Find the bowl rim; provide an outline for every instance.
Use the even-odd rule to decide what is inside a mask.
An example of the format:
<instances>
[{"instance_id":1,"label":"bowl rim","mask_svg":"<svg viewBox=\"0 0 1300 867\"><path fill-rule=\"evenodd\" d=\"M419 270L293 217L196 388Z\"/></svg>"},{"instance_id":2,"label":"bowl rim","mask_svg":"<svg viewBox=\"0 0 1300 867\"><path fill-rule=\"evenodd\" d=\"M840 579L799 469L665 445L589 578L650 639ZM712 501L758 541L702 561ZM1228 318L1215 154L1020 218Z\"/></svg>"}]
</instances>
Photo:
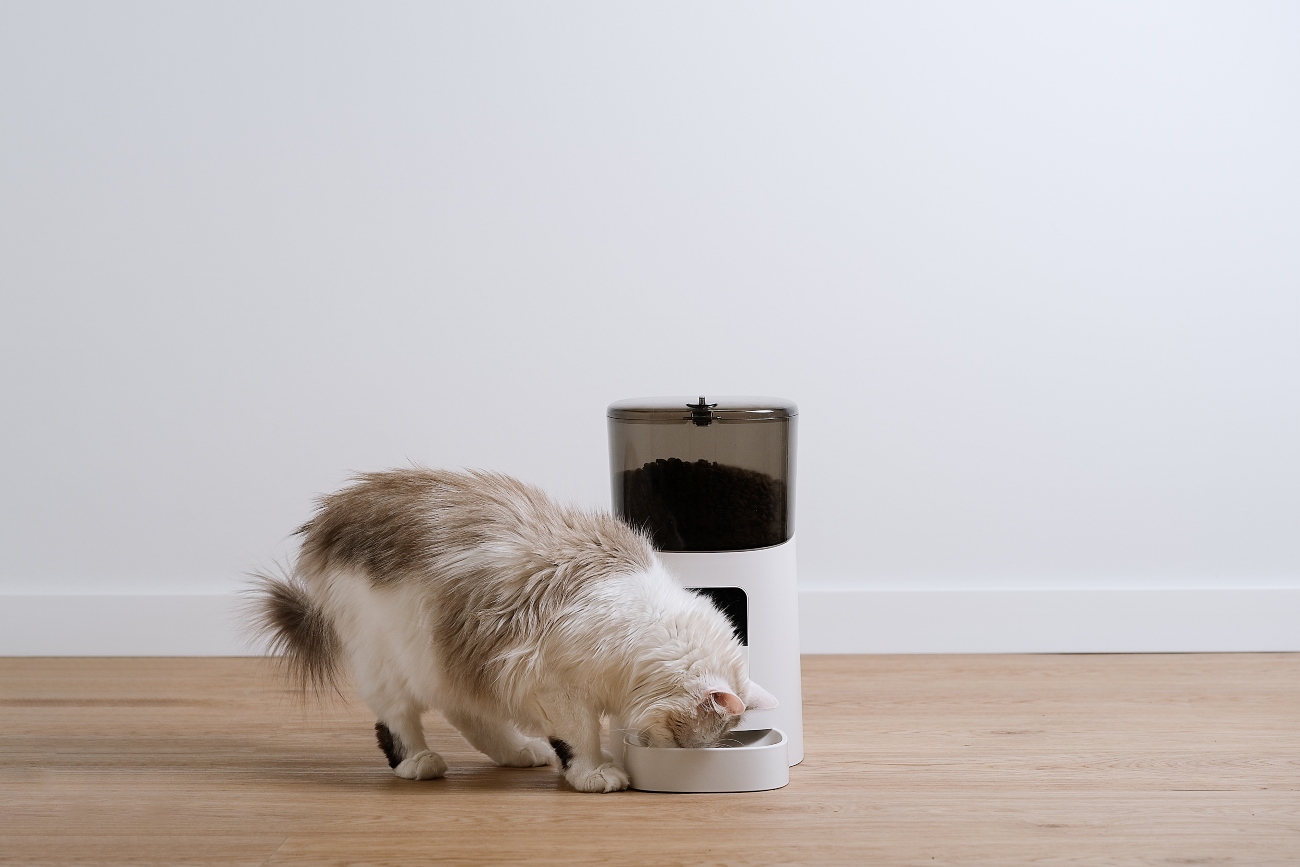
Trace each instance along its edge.
<instances>
[{"instance_id":1,"label":"bowl rim","mask_svg":"<svg viewBox=\"0 0 1300 867\"><path fill-rule=\"evenodd\" d=\"M762 733L757 740L764 740L769 732L778 735L777 740L771 743L757 743L731 747L721 747L723 746L691 748L674 746L670 747L655 747L638 744L633 741L633 732L625 733L624 742L625 750L630 749L650 751L660 754L671 753L738 753L778 749L788 743L788 737L784 731L774 726L756 729L745 729L740 731Z\"/></svg>"}]
</instances>

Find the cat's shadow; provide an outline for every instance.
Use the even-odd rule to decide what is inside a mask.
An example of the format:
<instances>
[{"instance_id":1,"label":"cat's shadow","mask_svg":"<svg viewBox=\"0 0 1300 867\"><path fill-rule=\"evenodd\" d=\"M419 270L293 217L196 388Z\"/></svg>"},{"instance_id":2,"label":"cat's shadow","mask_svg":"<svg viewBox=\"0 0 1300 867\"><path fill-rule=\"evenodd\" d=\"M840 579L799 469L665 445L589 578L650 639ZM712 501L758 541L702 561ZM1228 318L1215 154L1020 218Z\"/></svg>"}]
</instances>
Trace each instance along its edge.
<instances>
[{"instance_id":1,"label":"cat's shadow","mask_svg":"<svg viewBox=\"0 0 1300 867\"><path fill-rule=\"evenodd\" d=\"M289 766L282 765L266 768L247 776L250 780L283 782L291 780L295 783L355 791L397 791L425 796L470 791L516 792L525 791L575 792L554 768L543 767L526 769L497 767L488 762L449 762L448 774L440 779L415 781L398 778L384 764L381 758L374 767L361 767L354 763L344 765L312 762L304 759Z\"/></svg>"},{"instance_id":2,"label":"cat's shadow","mask_svg":"<svg viewBox=\"0 0 1300 867\"><path fill-rule=\"evenodd\" d=\"M300 750L288 754L270 755L264 743L255 749L266 761L255 768L249 760L242 761L235 772L250 779L283 781L287 780L346 789L418 791L427 794L460 791L573 791L555 767L513 768L499 767L467 746L449 745L444 751L431 744L448 762L448 774L442 779L415 781L402 779L393 774L380 751L375 749L373 757L359 755L354 751L335 754L314 753ZM232 741L232 746L240 743L244 751L256 745L247 742Z\"/></svg>"}]
</instances>

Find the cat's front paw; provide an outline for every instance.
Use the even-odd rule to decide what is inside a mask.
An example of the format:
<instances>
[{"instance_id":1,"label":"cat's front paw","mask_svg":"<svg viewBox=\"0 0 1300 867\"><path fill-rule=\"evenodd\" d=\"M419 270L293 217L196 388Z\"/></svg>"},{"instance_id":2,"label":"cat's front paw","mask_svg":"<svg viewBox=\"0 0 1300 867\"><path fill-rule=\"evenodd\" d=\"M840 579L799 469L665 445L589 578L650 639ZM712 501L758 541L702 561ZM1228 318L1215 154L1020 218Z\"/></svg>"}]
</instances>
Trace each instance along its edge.
<instances>
[{"instance_id":1,"label":"cat's front paw","mask_svg":"<svg viewBox=\"0 0 1300 867\"><path fill-rule=\"evenodd\" d=\"M429 750L425 750L403 760L393 770L396 775L405 779L414 780L438 779L446 775L447 765L440 755Z\"/></svg>"},{"instance_id":2,"label":"cat's front paw","mask_svg":"<svg viewBox=\"0 0 1300 867\"><path fill-rule=\"evenodd\" d=\"M566 780L578 791L599 793L625 790L629 785L629 780L625 772L613 762L607 762L594 768L583 769L576 765L570 768L565 774Z\"/></svg>"},{"instance_id":3,"label":"cat's front paw","mask_svg":"<svg viewBox=\"0 0 1300 867\"><path fill-rule=\"evenodd\" d=\"M499 766L506 767L528 768L544 766L554 762L555 754L545 739L537 738L531 738L515 753L498 762Z\"/></svg>"}]
</instances>

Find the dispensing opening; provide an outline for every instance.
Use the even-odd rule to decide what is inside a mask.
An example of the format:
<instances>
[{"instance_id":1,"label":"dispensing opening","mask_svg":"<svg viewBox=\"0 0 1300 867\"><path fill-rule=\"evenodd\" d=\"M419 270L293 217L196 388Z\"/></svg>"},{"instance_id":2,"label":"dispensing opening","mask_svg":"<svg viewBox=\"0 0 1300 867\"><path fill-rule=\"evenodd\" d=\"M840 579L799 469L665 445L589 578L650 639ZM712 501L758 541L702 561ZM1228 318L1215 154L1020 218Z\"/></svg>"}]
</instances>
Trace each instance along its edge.
<instances>
[{"instance_id":1,"label":"dispensing opening","mask_svg":"<svg viewBox=\"0 0 1300 867\"><path fill-rule=\"evenodd\" d=\"M732 625L734 633L742 646L748 646L748 600L744 589L736 587L688 587L687 590L710 599L714 606L725 615Z\"/></svg>"},{"instance_id":2,"label":"dispensing opening","mask_svg":"<svg viewBox=\"0 0 1300 867\"><path fill-rule=\"evenodd\" d=\"M659 549L667 551L735 551L767 547L785 542L793 536L796 407L792 402L771 398L728 397L713 399L702 396L694 398L652 398L617 402L609 408L612 492L616 514L635 526L647 528Z\"/></svg>"}]
</instances>

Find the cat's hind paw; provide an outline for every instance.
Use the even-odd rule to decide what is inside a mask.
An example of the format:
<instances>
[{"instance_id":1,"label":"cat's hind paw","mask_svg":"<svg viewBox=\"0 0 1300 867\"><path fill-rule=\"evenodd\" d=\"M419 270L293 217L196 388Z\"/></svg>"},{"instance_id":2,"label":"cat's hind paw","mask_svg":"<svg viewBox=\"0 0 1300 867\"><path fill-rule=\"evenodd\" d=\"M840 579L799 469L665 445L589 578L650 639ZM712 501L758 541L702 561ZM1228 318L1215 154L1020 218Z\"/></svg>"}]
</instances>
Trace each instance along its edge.
<instances>
[{"instance_id":1,"label":"cat's hind paw","mask_svg":"<svg viewBox=\"0 0 1300 867\"><path fill-rule=\"evenodd\" d=\"M629 780L625 772L615 764L607 762L594 768L582 769L575 765L565 772L565 778L577 791L597 793L619 791L629 788Z\"/></svg>"},{"instance_id":2,"label":"cat's hind paw","mask_svg":"<svg viewBox=\"0 0 1300 867\"><path fill-rule=\"evenodd\" d=\"M412 780L423 780L436 779L445 776L447 769L447 765L440 755L429 750L425 750L401 761L393 770L396 775L402 778Z\"/></svg>"},{"instance_id":3,"label":"cat's hind paw","mask_svg":"<svg viewBox=\"0 0 1300 867\"><path fill-rule=\"evenodd\" d=\"M537 738L529 738L517 752L498 761L497 764L502 767L530 768L544 766L552 763L555 758L555 754L545 739Z\"/></svg>"}]
</instances>

